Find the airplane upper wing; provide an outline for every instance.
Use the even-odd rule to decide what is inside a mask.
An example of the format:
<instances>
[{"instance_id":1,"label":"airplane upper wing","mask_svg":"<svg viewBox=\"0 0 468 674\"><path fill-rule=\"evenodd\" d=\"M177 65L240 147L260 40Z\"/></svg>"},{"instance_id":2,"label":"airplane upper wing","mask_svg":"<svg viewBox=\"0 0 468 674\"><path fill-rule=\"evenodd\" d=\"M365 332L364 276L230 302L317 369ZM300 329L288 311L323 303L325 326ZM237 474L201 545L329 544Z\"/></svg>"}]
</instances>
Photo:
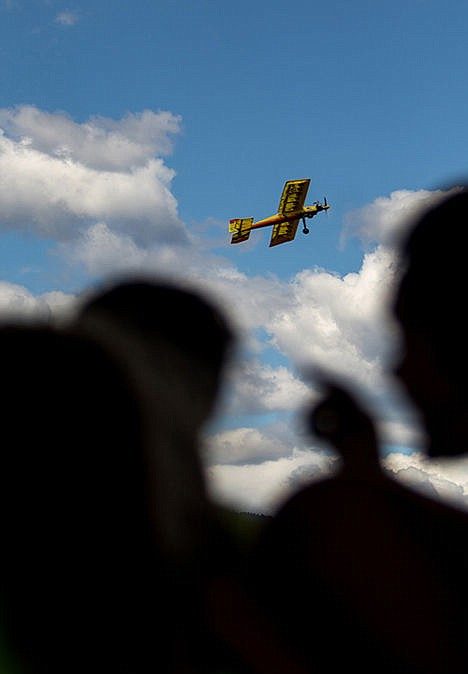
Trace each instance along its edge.
<instances>
[{"instance_id":1,"label":"airplane upper wing","mask_svg":"<svg viewBox=\"0 0 468 674\"><path fill-rule=\"evenodd\" d=\"M282 194L278 210L278 213L288 213L293 211L302 209L304 205L305 200L310 183L310 179L303 179L301 180L291 180L286 182Z\"/></svg>"},{"instance_id":2,"label":"airplane upper wing","mask_svg":"<svg viewBox=\"0 0 468 674\"><path fill-rule=\"evenodd\" d=\"M293 240L296 234L297 229L299 221L299 219L297 219L273 225L272 234L269 246L271 247L283 243Z\"/></svg>"}]
</instances>

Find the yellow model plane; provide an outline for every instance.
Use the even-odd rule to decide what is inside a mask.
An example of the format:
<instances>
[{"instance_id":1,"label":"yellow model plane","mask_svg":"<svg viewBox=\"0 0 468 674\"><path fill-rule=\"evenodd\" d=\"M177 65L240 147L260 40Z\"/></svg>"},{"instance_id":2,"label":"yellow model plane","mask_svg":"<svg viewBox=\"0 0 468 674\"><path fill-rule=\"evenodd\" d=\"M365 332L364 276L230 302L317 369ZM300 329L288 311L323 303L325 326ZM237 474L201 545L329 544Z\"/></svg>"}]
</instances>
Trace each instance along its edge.
<instances>
[{"instance_id":1,"label":"yellow model plane","mask_svg":"<svg viewBox=\"0 0 468 674\"><path fill-rule=\"evenodd\" d=\"M286 182L283 190L277 214L262 220L255 222L253 218L230 219L229 231L232 235L231 243L233 244L245 241L249 238L251 230L269 226L273 226L270 247L293 240L296 234L299 220L303 221L303 233L308 235L309 231L306 225L306 218L312 218L319 212L330 208L325 197L323 204L317 200L312 206L303 206L310 183L310 179L303 179L299 180L290 180Z\"/></svg>"}]
</instances>

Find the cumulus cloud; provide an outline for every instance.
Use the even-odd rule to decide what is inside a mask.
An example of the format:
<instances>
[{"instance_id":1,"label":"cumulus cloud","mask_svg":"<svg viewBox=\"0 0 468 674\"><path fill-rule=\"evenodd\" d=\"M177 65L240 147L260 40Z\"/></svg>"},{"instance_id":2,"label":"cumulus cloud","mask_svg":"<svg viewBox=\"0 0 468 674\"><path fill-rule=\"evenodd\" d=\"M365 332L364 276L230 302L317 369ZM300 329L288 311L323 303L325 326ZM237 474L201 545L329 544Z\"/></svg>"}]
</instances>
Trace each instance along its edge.
<instances>
[{"instance_id":1,"label":"cumulus cloud","mask_svg":"<svg viewBox=\"0 0 468 674\"><path fill-rule=\"evenodd\" d=\"M382 362L393 345L392 339L394 328L389 319L387 299L395 277L395 263L393 254L382 246L373 251L365 256L360 271L343 277L321 270L305 270L297 275L291 284L289 309L271 317L268 327L272 335L272 340L279 350L301 365L309 364L355 380L359 385L375 387L381 380Z\"/></svg>"},{"instance_id":2,"label":"cumulus cloud","mask_svg":"<svg viewBox=\"0 0 468 674\"><path fill-rule=\"evenodd\" d=\"M266 430L250 427L241 427L220 432L208 438L206 442L205 459L207 464L235 464L258 463L267 460L274 460L289 454L291 446L284 442L282 438L278 436L276 428Z\"/></svg>"},{"instance_id":3,"label":"cumulus cloud","mask_svg":"<svg viewBox=\"0 0 468 674\"><path fill-rule=\"evenodd\" d=\"M90 275L102 275L123 273L145 268L145 259L147 255L144 249L140 248L130 235L116 233L104 222L97 222L80 233L72 243L58 244L56 250L65 259L74 264L83 264Z\"/></svg>"},{"instance_id":4,"label":"cumulus cloud","mask_svg":"<svg viewBox=\"0 0 468 674\"><path fill-rule=\"evenodd\" d=\"M227 506L243 511L269 514L273 514L290 495L308 479L317 479L330 475L333 470L334 459L327 454L316 452L310 452L294 449L286 455L275 460L268 460L261 463L240 465L224 464L209 466L206 471L210 495L213 499Z\"/></svg>"},{"instance_id":5,"label":"cumulus cloud","mask_svg":"<svg viewBox=\"0 0 468 674\"><path fill-rule=\"evenodd\" d=\"M21 106L12 110L0 109L0 214L0 228L25 230L40 236L56 240L74 239L98 222L103 222L110 229L145 245L159 241L184 242L188 240L184 225L179 219L176 200L171 191L171 182L175 174L159 156L170 150L170 136L179 130L179 120L170 113L146 111L138 115L128 115L120 121L94 117L81 125L62 113L47 113L30 106Z\"/></svg>"},{"instance_id":6,"label":"cumulus cloud","mask_svg":"<svg viewBox=\"0 0 468 674\"><path fill-rule=\"evenodd\" d=\"M434 205L439 201L460 188L455 188L451 190L398 190L393 192L388 196L380 196L371 203L349 214L343 232L343 238L357 235L366 245L380 243L390 247L395 246L408 226L421 213Z\"/></svg>"},{"instance_id":7,"label":"cumulus cloud","mask_svg":"<svg viewBox=\"0 0 468 674\"><path fill-rule=\"evenodd\" d=\"M468 508L468 458L446 459L429 459L419 451L408 455L399 453L389 454L383 461L383 465L395 479L399 480L409 487L417 490L433 498L445 501L462 508Z\"/></svg>"},{"instance_id":8,"label":"cumulus cloud","mask_svg":"<svg viewBox=\"0 0 468 674\"><path fill-rule=\"evenodd\" d=\"M0 281L0 313L2 320L6 321L11 320L16 322L29 319L44 321L48 321L55 318L59 319L63 317L70 311L72 311L76 300L75 296L64 293L60 291L49 292L36 296L23 286L2 281Z\"/></svg>"},{"instance_id":9,"label":"cumulus cloud","mask_svg":"<svg viewBox=\"0 0 468 674\"><path fill-rule=\"evenodd\" d=\"M48 112L31 105L22 105L12 108L0 109L0 126L8 137L14 141L48 155L64 159L70 159L91 168L108 171L126 171L133 167L142 166L155 157L169 154L172 150L172 137L180 132L181 118L171 112L146 110L140 113L129 113L119 120L101 116L92 116L84 122L78 123L64 112Z\"/></svg>"},{"instance_id":10,"label":"cumulus cloud","mask_svg":"<svg viewBox=\"0 0 468 674\"><path fill-rule=\"evenodd\" d=\"M247 410L252 414L261 414L276 411L293 411L303 404L310 394L309 387L302 381L296 377L290 369L282 365L274 367L264 363L257 358L242 357L242 359L236 360L228 374L228 378L232 394L229 406L231 413Z\"/></svg>"}]
</instances>

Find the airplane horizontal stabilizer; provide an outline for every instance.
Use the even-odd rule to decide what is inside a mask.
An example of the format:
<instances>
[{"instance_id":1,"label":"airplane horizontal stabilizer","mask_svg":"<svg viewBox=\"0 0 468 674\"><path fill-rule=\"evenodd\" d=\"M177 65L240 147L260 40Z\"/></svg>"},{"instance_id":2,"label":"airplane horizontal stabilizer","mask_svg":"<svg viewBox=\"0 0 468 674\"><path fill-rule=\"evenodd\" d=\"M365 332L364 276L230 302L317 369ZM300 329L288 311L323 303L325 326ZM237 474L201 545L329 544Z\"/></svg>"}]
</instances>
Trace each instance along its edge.
<instances>
[{"instance_id":1,"label":"airplane horizontal stabilizer","mask_svg":"<svg viewBox=\"0 0 468 674\"><path fill-rule=\"evenodd\" d=\"M230 220L229 228L229 232L233 234L231 241L231 244L239 243L245 241L249 238L254 218L250 218L234 219Z\"/></svg>"}]
</instances>

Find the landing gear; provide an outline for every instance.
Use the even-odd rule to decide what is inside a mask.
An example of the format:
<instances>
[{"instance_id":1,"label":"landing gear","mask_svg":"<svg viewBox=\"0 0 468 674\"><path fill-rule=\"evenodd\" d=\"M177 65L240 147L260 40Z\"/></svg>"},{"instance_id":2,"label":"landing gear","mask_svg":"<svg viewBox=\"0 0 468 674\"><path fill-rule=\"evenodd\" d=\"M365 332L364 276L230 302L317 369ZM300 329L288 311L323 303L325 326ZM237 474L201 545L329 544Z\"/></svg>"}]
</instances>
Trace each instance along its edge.
<instances>
[{"instance_id":1,"label":"landing gear","mask_svg":"<svg viewBox=\"0 0 468 674\"><path fill-rule=\"evenodd\" d=\"M303 225L303 231L302 229L303 234L307 234L309 233L309 229L307 228L305 218L302 219Z\"/></svg>"}]
</instances>

